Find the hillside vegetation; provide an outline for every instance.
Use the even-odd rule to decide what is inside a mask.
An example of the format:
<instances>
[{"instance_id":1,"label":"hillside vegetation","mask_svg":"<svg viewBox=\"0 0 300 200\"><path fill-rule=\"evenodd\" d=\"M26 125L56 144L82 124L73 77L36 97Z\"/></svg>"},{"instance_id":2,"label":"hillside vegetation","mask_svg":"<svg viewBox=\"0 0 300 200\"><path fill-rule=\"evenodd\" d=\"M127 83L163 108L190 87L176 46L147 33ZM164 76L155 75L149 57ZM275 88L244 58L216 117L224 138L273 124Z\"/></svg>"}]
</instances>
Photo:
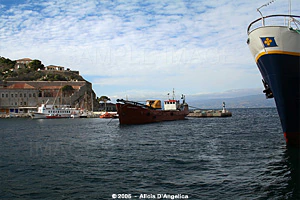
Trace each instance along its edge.
<instances>
[{"instance_id":1,"label":"hillside vegetation","mask_svg":"<svg viewBox=\"0 0 300 200\"><path fill-rule=\"evenodd\" d=\"M70 71L47 71L41 61L37 60L34 60L23 67L21 68L17 68L16 66L17 62L0 56L0 81L85 81L82 76L81 76L77 73Z\"/></svg>"}]
</instances>

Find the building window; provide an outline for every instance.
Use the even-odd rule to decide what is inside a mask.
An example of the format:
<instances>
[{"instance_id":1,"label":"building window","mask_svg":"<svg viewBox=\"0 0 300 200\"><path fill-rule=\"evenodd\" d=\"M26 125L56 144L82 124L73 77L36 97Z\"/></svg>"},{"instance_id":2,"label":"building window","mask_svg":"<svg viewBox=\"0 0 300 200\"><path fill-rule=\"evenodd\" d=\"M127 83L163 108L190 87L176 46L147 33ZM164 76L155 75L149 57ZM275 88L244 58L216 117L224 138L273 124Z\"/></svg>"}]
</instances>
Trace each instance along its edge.
<instances>
[{"instance_id":1,"label":"building window","mask_svg":"<svg viewBox=\"0 0 300 200\"><path fill-rule=\"evenodd\" d=\"M4 94L2 92L2 98L4 98Z\"/></svg>"},{"instance_id":2,"label":"building window","mask_svg":"<svg viewBox=\"0 0 300 200\"><path fill-rule=\"evenodd\" d=\"M22 97L22 93L20 93L20 97Z\"/></svg>"},{"instance_id":3,"label":"building window","mask_svg":"<svg viewBox=\"0 0 300 200\"><path fill-rule=\"evenodd\" d=\"M26 104L28 103L24 102L24 106L28 105Z\"/></svg>"},{"instance_id":4,"label":"building window","mask_svg":"<svg viewBox=\"0 0 300 200\"><path fill-rule=\"evenodd\" d=\"M11 94L12 99L13 98L13 94Z\"/></svg>"},{"instance_id":5,"label":"building window","mask_svg":"<svg viewBox=\"0 0 300 200\"><path fill-rule=\"evenodd\" d=\"M20 102L21 107L22 106L22 102Z\"/></svg>"},{"instance_id":6,"label":"building window","mask_svg":"<svg viewBox=\"0 0 300 200\"><path fill-rule=\"evenodd\" d=\"M29 93L29 98L31 98L31 93Z\"/></svg>"},{"instance_id":7,"label":"building window","mask_svg":"<svg viewBox=\"0 0 300 200\"><path fill-rule=\"evenodd\" d=\"M36 96L34 92L33 95L34 98Z\"/></svg>"},{"instance_id":8,"label":"building window","mask_svg":"<svg viewBox=\"0 0 300 200\"><path fill-rule=\"evenodd\" d=\"M26 93L24 93L24 97L26 97Z\"/></svg>"},{"instance_id":9,"label":"building window","mask_svg":"<svg viewBox=\"0 0 300 200\"><path fill-rule=\"evenodd\" d=\"M16 107L18 105L16 101L15 104Z\"/></svg>"},{"instance_id":10,"label":"building window","mask_svg":"<svg viewBox=\"0 0 300 200\"><path fill-rule=\"evenodd\" d=\"M16 92L15 96L17 99L18 96Z\"/></svg>"},{"instance_id":11,"label":"building window","mask_svg":"<svg viewBox=\"0 0 300 200\"><path fill-rule=\"evenodd\" d=\"M6 94L6 98L8 98L8 94Z\"/></svg>"}]
</instances>

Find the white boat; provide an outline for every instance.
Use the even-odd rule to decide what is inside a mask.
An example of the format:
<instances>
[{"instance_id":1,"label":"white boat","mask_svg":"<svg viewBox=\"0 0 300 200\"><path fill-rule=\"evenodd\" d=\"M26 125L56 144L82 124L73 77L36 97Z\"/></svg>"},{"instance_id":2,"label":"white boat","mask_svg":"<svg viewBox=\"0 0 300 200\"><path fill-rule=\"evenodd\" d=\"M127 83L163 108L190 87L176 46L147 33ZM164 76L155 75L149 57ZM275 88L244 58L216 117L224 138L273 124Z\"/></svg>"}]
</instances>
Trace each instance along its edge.
<instances>
[{"instance_id":1,"label":"white boat","mask_svg":"<svg viewBox=\"0 0 300 200\"><path fill-rule=\"evenodd\" d=\"M263 79L262 81L265 88L264 93L266 94L266 98L274 98L284 134L287 144L300 145L300 128L299 124L300 118L300 50L300 16L292 15L283 15L283 14L263 16L260 9L270 4L269 3L261 6L256 10L261 14L261 18L254 21L248 26L248 38L247 42L251 52L258 67Z\"/></svg>"},{"instance_id":2,"label":"white boat","mask_svg":"<svg viewBox=\"0 0 300 200\"><path fill-rule=\"evenodd\" d=\"M38 111L36 112L31 113L31 117L34 119L61 118L77 118L81 116L82 114L83 116L87 113L85 111L74 108L68 105L58 106L49 105L45 104L41 104L41 105L42 106L38 107Z\"/></svg>"},{"instance_id":3,"label":"white boat","mask_svg":"<svg viewBox=\"0 0 300 200\"><path fill-rule=\"evenodd\" d=\"M37 112L33 112L30 116L34 119L46 119L65 118L73 118L86 117L87 115L87 111L82 109L73 108L69 105L55 105L57 98L60 93L58 92L56 97L52 105L48 105L47 102L48 104L49 99L39 107Z\"/></svg>"}]
</instances>

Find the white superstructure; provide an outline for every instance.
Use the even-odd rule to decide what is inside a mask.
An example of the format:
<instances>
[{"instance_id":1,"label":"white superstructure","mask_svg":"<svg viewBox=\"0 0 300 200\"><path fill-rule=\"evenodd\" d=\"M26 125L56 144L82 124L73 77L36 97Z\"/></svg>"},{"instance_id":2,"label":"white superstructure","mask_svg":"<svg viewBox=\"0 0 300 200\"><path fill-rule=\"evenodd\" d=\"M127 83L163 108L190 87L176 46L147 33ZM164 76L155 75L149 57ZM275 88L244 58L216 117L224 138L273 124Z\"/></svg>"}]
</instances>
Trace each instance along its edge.
<instances>
[{"instance_id":1,"label":"white superstructure","mask_svg":"<svg viewBox=\"0 0 300 200\"><path fill-rule=\"evenodd\" d=\"M180 105L181 107L179 100L165 100L164 103L164 110L175 110L180 109Z\"/></svg>"},{"instance_id":2,"label":"white superstructure","mask_svg":"<svg viewBox=\"0 0 300 200\"><path fill-rule=\"evenodd\" d=\"M42 118L73 118L80 117L81 114L84 114L84 111L78 110L80 109L73 108L68 105L59 106L59 107L51 105L43 104L42 103L40 107L38 107L38 112L35 112L31 114L31 117L35 119Z\"/></svg>"}]
</instances>

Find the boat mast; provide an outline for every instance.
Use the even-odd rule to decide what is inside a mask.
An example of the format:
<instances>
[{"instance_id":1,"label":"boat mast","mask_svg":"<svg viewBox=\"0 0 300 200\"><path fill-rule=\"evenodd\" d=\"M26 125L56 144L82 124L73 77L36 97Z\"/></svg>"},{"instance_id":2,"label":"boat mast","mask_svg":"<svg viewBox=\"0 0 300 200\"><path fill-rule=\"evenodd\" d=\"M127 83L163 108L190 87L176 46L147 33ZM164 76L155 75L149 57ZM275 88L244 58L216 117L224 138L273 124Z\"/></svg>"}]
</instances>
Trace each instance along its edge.
<instances>
[{"instance_id":1,"label":"boat mast","mask_svg":"<svg viewBox=\"0 0 300 200\"><path fill-rule=\"evenodd\" d=\"M291 0L289 0L289 15L291 15L291 8L292 6L291 7L291 3L292 5Z\"/></svg>"},{"instance_id":2,"label":"boat mast","mask_svg":"<svg viewBox=\"0 0 300 200\"><path fill-rule=\"evenodd\" d=\"M289 15L291 16L291 0L289 0ZM291 25L291 21L292 20L288 20L288 26L290 29ZM291 19L291 17L289 18Z\"/></svg>"},{"instance_id":3,"label":"boat mast","mask_svg":"<svg viewBox=\"0 0 300 200\"><path fill-rule=\"evenodd\" d=\"M175 92L173 87L173 94L172 97L174 101L175 98Z\"/></svg>"},{"instance_id":4,"label":"boat mast","mask_svg":"<svg viewBox=\"0 0 300 200\"><path fill-rule=\"evenodd\" d=\"M92 107L91 111L93 111L93 106L94 108L93 103L93 90L91 93L91 103Z\"/></svg>"},{"instance_id":5,"label":"boat mast","mask_svg":"<svg viewBox=\"0 0 300 200\"><path fill-rule=\"evenodd\" d=\"M55 105L55 103L57 99L61 89L63 88L60 88L56 95L55 99L54 99L52 107L56 106Z\"/></svg>"}]
</instances>

